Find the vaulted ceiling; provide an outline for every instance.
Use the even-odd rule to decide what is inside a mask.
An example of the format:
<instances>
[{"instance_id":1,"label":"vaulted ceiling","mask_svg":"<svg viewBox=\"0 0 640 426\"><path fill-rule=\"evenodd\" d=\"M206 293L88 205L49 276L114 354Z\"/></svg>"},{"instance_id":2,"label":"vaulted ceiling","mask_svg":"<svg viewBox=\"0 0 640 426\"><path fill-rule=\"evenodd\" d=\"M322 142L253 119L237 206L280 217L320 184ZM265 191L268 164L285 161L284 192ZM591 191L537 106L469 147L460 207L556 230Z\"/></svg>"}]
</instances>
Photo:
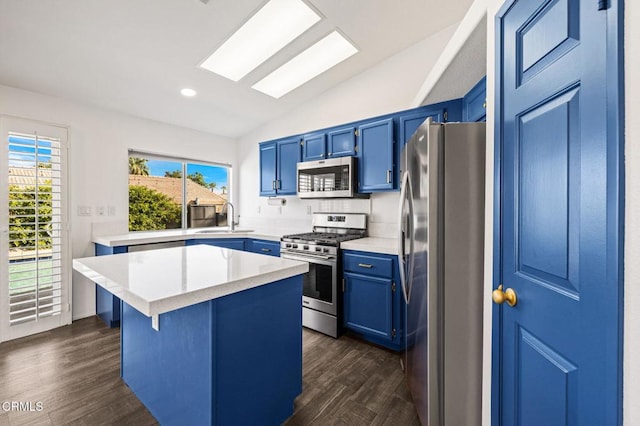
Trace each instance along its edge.
<instances>
[{"instance_id":1,"label":"vaulted ceiling","mask_svg":"<svg viewBox=\"0 0 640 426\"><path fill-rule=\"evenodd\" d=\"M324 17L321 21L242 79L236 83L202 69L197 66L264 4L266 0L209 0L206 4L198 0L1 0L0 5L0 84L84 102L138 116L230 137L237 137L307 102L320 94L431 35L461 20L473 0L438 1L432 0L304 0ZM359 49L359 53L288 94L277 100L251 89L253 84L336 28L340 29ZM195 88L199 94L193 98L183 98L179 92L183 87Z\"/></svg>"}]
</instances>

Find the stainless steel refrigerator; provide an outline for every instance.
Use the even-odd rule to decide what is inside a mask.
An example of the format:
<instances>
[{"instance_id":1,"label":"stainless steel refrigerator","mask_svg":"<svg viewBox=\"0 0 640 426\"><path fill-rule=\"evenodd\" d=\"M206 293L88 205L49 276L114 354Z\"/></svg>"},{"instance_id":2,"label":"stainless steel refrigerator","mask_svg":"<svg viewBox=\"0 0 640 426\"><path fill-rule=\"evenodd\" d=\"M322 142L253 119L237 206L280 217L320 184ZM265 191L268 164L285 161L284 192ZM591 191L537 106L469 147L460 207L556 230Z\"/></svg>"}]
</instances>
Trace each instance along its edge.
<instances>
[{"instance_id":1,"label":"stainless steel refrigerator","mask_svg":"<svg viewBox=\"0 0 640 426\"><path fill-rule=\"evenodd\" d=\"M404 148L401 157L401 195L399 213L400 276L406 304L405 325L406 347L404 363L407 380L422 425L474 425L481 422L483 252L484 238L485 123L433 123L428 118L418 129Z\"/></svg>"}]
</instances>

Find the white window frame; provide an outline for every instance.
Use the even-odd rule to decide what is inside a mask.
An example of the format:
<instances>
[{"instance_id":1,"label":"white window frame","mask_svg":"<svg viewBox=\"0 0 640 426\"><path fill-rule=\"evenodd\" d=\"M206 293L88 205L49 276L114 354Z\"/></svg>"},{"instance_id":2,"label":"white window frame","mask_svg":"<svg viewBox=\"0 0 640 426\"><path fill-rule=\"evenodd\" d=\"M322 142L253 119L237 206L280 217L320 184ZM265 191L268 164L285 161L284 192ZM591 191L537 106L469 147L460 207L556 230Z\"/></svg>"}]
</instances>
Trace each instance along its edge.
<instances>
[{"instance_id":1,"label":"white window frame","mask_svg":"<svg viewBox=\"0 0 640 426\"><path fill-rule=\"evenodd\" d=\"M138 157L150 160L172 161L181 163L182 182L181 211L181 227L176 229L180 229L184 230L188 229L187 216L187 163L206 166L219 167L223 167L227 168L227 175L228 183L227 192L228 202L233 204L231 188L232 188L232 165L227 163L222 163L210 161L195 160L190 158L174 156L163 154L153 153L129 148L127 160L132 157ZM154 232L163 230L151 230L143 231L127 231L130 232ZM129 216L129 203L127 203L127 220Z\"/></svg>"}]
</instances>

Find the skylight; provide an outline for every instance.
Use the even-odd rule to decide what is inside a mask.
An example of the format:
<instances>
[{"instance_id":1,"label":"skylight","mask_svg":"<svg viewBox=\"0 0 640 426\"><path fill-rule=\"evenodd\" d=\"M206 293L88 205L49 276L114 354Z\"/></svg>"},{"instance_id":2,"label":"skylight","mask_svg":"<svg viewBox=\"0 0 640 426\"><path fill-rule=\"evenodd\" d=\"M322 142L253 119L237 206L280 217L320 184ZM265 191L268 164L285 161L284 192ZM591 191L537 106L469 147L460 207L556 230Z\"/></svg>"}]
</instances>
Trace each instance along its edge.
<instances>
[{"instance_id":1,"label":"skylight","mask_svg":"<svg viewBox=\"0 0 640 426\"><path fill-rule=\"evenodd\" d=\"M234 81L238 81L292 41L320 20L320 16L301 0L270 0L199 66Z\"/></svg>"},{"instance_id":2,"label":"skylight","mask_svg":"<svg viewBox=\"0 0 640 426\"><path fill-rule=\"evenodd\" d=\"M358 52L358 49L354 46L339 33L336 30L298 55L251 87L277 99Z\"/></svg>"}]
</instances>

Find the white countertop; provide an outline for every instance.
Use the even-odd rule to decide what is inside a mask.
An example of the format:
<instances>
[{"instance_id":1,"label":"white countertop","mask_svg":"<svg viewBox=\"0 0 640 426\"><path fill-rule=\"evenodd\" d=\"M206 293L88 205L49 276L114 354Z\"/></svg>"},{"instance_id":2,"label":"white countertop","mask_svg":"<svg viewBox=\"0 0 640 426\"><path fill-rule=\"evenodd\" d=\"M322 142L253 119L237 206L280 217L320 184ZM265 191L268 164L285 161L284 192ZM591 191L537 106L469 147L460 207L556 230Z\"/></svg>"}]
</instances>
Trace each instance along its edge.
<instances>
[{"instance_id":1,"label":"white countertop","mask_svg":"<svg viewBox=\"0 0 640 426\"><path fill-rule=\"evenodd\" d=\"M398 255L398 246L397 239L391 238L369 237L347 241L340 244L340 248L344 250L352 250L376 253L381 253L385 254Z\"/></svg>"},{"instance_id":2,"label":"white countertop","mask_svg":"<svg viewBox=\"0 0 640 426\"><path fill-rule=\"evenodd\" d=\"M281 235L256 234L253 230L246 228L236 228L234 232L226 231L219 228L193 228L185 230L181 229L150 231L139 231L116 235L100 236L93 236L92 242L110 247L135 245L197 239L228 238L251 238L278 241L280 240Z\"/></svg>"},{"instance_id":3,"label":"white countertop","mask_svg":"<svg viewBox=\"0 0 640 426\"><path fill-rule=\"evenodd\" d=\"M114 295L120 298L145 315L152 317L157 321L157 315L188 306L308 272L308 263L206 245L188 246L121 254L74 259L73 268Z\"/></svg>"}]
</instances>

